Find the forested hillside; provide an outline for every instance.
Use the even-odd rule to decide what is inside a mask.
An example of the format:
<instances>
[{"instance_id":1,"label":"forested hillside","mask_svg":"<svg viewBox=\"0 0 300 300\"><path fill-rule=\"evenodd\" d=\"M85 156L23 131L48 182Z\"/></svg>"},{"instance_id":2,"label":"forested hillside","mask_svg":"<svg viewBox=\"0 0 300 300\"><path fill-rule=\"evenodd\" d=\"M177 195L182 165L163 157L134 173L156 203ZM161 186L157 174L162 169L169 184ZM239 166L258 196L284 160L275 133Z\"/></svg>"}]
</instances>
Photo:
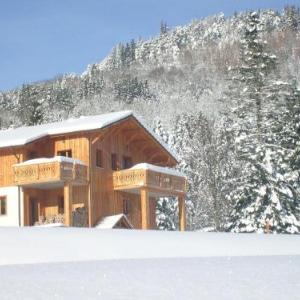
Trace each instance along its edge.
<instances>
[{"instance_id":1,"label":"forested hillside","mask_svg":"<svg viewBox=\"0 0 300 300\"><path fill-rule=\"evenodd\" d=\"M143 116L158 134L178 153L180 160L179 168L187 174L189 183L188 204L188 227L192 229L211 228L218 231L259 232L266 230L273 232L300 233L300 12L296 7L286 7L281 13L268 10L236 14L225 18L222 14L191 22L186 26L171 28L162 22L159 36L146 40L133 40L116 46L103 62L89 66L82 75L64 75L51 80L24 85L18 89L0 94L0 128L6 128L25 124L30 125L84 115L89 115L125 109L131 109ZM176 227L176 200L160 198L158 208L158 224L161 229L172 229Z\"/></svg>"}]
</instances>

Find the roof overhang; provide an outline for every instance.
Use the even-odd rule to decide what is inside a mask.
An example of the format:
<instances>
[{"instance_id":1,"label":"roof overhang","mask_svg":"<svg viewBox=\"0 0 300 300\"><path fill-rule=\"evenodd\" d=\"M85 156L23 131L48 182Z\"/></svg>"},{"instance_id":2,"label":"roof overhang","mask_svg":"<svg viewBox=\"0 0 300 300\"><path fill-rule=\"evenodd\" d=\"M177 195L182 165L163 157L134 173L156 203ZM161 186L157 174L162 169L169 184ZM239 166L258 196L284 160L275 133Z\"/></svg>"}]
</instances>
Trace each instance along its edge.
<instances>
[{"instance_id":1,"label":"roof overhang","mask_svg":"<svg viewBox=\"0 0 300 300\"><path fill-rule=\"evenodd\" d=\"M154 133L152 129L148 127L141 117L139 117L131 111L121 111L102 115L81 117L77 119L72 119L60 122L46 124L34 126L22 127L0 131L0 148L10 148L21 147L48 137L59 136L69 134L75 134L81 132L89 132L101 129L104 129L131 118L135 120L137 124L144 129L163 150L173 159L175 164L179 162L176 153L174 153L158 135ZM88 121L86 125L84 121ZM77 120L78 124L75 124Z\"/></svg>"}]
</instances>

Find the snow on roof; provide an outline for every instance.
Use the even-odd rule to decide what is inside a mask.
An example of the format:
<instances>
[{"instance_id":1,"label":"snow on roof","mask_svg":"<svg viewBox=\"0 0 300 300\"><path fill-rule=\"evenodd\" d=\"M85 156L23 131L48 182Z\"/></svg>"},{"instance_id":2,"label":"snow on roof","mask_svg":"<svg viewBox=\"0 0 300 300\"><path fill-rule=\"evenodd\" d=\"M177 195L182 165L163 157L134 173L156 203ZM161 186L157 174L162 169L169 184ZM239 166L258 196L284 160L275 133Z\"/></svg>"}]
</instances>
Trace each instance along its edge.
<instances>
[{"instance_id":1,"label":"snow on roof","mask_svg":"<svg viewBox=\"0 0 300 300\"><path fill-rule=\"evenodd\" d=\"M121 214L117 214L119 215L113 215L105 217L95 226L95 228L102 229L113 229L122 218L125 218L127 223L128 223L129 227L133 228L133 227L130 222L126 216L127 215Z\"/></svg>"},{"instance_id":2,"label":"snow on roof","mask_svg":"<svg viewBox=\"0 0 300 300\"><path fill-rule=\"evenodd\" d=\"M0 148L24 145L40 138L48 136L89 130L100 129L132 116L154 137L163 148L177 160L176 154L171 151L168 147L145 123L141 118L137 116L131 111L122 111L118 112L114 112L100 115L89 116L85 116L75 119L69 119L64 121L33 126L19 127L19 128L4 130L0 131Z\"/></svg>"},{"instance_id":3,"label":"snow on roof","mask_svg":"<svg viewBox=\"0 0 300 300\"><path fill-rule=\"evenodd\" d=\"M117 112L93 116L81 117L77 119L69 119L64 121L33 126L20 127L15 129L11 129L0 131L0 147L4 147L15 146L23 145L38 139L45 136L61 134L81 131L86 130L100 129L111 124L128 117L128 116L132 115L132 111L120 111L122 112Z\"/></svg>"},{"instance_id":4,"label":"snow on roof","mask_svg":"<svg viewBox=\"0 0 300 300\"><path fill-rule=\"evenodd\" d=\"M151 170L157 172L158 172L175 176L186 177L183 173L177 170L165 167L162 167L146 163L139 163L130 168L131 169L144 169Z\"/></svg>"},{"instance_id":5,"label":"snow on roof","mask_svg":"<svg viewBox=\"0 0 300 300\"><path fill-rule=\"evenodd\" d=\"M74 163L82 165L86 165L80 160L67 157L59 156L54 156L56 157L48 158L39 158L28 160L24 162L18 164L14 164L19 166L24 165L37 164L55 162L65 162L74 164Z\"/></svg>"}]
</instances>

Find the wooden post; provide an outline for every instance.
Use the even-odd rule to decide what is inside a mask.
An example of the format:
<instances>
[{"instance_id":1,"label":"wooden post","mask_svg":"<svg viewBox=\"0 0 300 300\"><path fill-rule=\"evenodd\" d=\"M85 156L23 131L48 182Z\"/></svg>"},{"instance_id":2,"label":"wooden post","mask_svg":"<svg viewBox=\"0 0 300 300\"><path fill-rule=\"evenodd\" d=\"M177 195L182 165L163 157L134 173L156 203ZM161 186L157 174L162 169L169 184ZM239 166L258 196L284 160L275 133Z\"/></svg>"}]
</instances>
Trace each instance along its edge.
<instances>
[{"instance_id":1,"label":"wooden post","mask_svg":"<svg viewBox=\"0 0 300 300\"><path fill-rule=\"evenodd\" d=\"M70 182L66 182L64 185L64 224L67 226L72 226L73 224L72 212L73 196L73 188L71 183Z\"/></svg>"},{"instance_id":2,"label":"wooden post","mask_svg":"<svg viewBox=\"0 0 300 300\"><path fill-rule=\"evenodd\" d=\"M23 196L24 194L23 199L23 204L24 202L23 206L24 226L30 226L30 215L29 210L30 212L29 203L29 196L27 191L25 189Z\"/></svg>"},{"instance_id":3,"label":"wooden post","mask_svg":"<svg viewBox=\"0 0 300 300\"><path fill-rule=\"evenodd\" d=\"M89 176L88 195L88 227L92 227L92 203L93 193L92 186L93 188L92 171L93 162L92 159L92 145L91 136L89 136L89 161L88 172Z\"/></svg>"},{"instance_id":4,"label":"wooden post","mask_svg":"<svg viewBox=\"0 0 300 300\"><path fill-rule=\"evenodd\" d=\"M180 231L185 231L186 227L186 213L185 200L184 196L179 196L178 199L179 217L179 227Z\"/></svg>"},{"instance_id":5,"label":"wooden post","mask_svg":"<svg viewBox=\"0 0 300 300\"><path fill-rule=\"evenodd\" d=\"M142 229L150 229L150 219L149 212L150 214L149 203L149 193L148 189L144 188L142 188L141 191L141 215L142 225Z\"/></svg>"}]
</instances>

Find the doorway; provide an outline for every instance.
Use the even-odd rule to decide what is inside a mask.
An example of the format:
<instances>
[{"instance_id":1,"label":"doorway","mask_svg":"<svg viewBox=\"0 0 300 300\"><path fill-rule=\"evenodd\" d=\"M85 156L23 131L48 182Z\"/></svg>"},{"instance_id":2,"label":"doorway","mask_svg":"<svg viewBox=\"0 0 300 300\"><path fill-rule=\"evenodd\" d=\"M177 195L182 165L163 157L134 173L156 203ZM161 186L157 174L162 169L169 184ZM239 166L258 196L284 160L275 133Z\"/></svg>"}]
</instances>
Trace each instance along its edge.
<instances>
[{"instance_id":1,"label":"doorway","mask_svg":"<svg viewBox=\"0 0 300 300\"><path fill-rule=\"evenodd\" d=\"M30 226L32 226L37 222L39 221L39 204L36 198L30 197L29 202L30 221Z\"/></svg>"}]
</instances>

